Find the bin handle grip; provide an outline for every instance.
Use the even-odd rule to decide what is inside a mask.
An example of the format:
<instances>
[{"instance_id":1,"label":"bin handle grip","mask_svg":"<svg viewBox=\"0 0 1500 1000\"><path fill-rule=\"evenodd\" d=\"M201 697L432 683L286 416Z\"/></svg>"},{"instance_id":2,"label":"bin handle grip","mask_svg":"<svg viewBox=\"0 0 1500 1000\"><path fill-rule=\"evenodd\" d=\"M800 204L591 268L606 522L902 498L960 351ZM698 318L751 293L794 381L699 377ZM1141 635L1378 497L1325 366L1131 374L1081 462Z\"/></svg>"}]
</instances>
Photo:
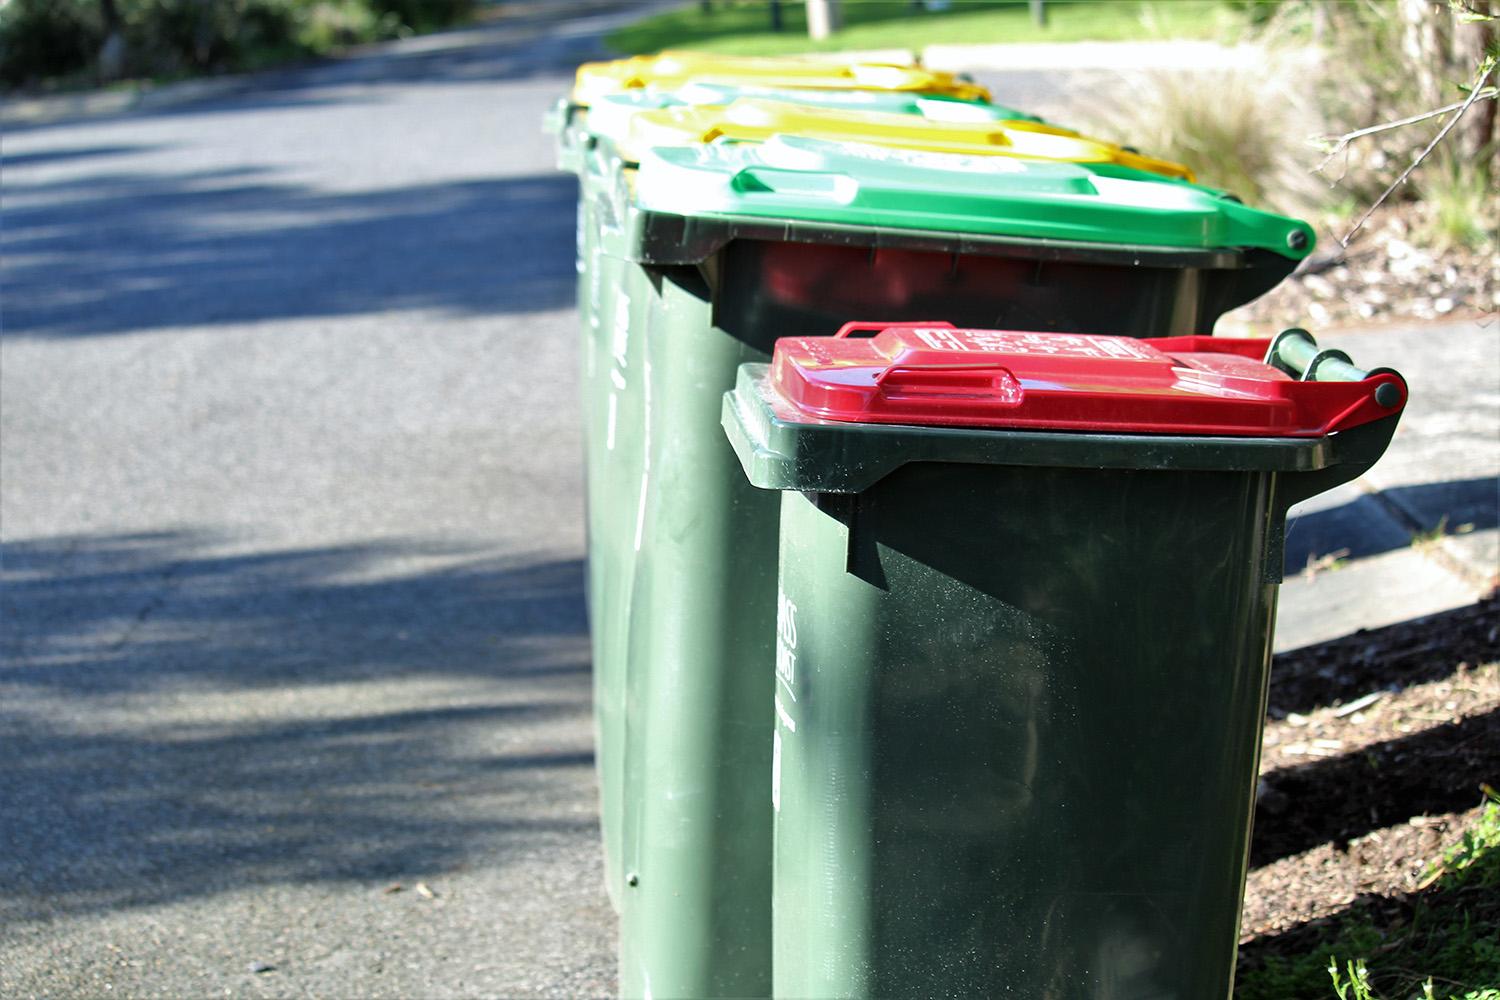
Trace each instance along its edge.
<instances>
[{"instance_id":1,"label":"bin handle grip","mask_svg":"<svg viewBox=\"0 0 1500 1000\"><path fill-rule=\"evenodd\" d=\"M926 391L940 394L955 388L970 390L984 388L993 390L1001 403L1020 404L1023 390L1020 383L1006 366L992 362L974 362L970 363L898 363L887 366L875 378L876 391ZM953 374L991 375L990 385L984 387L968 386L956 386L941 377Z\"/></svg>"},{"instance_id":2,"label":"bin handle grip","mask_svg":"<svg viewBox=\"0 0 1500 1000\"><path fill-rule=\"evenodd\" d=\"M1320 349L1309 332L1300 328L1291 328L1281 332L1272 340L1264 362L1303 381L1362 381L1377 373L1356 367L1347 353L1334 349Z\"/></svg>"},{"instance_id":3,"label":"bin handle grip","mask_svg":"<svg viewBox=\"0 0 1500 1000\"><path fill-rule=\"evenodd\" d=\"M834 338L846 338L857 332L880 332L888 329L909 328L931 328L956 329L951 322L943 321L904 321L886 322L853 321L843 324L835 334Z\"/></svg>"},{"instance_id":4,"label":"bin handle grip","mask_svg":"<svg viewBox=\"0 0 1500 1000\"><path fill-rule=\"evenodd\" d=\"M1398 371L1388 368L1361 369L1355 366L1347 353L1334 349L1320 349L1312 335L1302 328L1291 328L1281 332L1272 340L1264 362L1304 382L1356 382L1392 375L1404 388L1405 381ZM1383 407L1394 407L1405 393L1389 379L1375 388L1375 401Z\"/></svg>"}]
</instances>

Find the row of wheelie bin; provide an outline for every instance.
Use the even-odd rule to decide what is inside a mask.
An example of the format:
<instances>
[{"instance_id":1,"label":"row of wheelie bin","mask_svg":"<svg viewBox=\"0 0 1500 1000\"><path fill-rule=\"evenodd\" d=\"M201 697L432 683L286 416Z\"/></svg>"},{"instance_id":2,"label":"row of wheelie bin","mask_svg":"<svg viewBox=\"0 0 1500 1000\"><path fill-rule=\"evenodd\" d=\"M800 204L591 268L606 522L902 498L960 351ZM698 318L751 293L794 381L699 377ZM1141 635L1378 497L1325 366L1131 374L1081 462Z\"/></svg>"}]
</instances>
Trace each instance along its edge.
<instances>
[{"instance_id":1,"label":"row of wheelie bin","mask_svg":"<svg viewBox=\"0 0 1500 1000\"><path fill-rule=\"evenodd\" d=\"M606 884L620 921L619 992L630 997L1006 996L1103 1000L1228 997L1232 983L1286 513L1289 505L1359 475L1385 450L1407 396L1397 372L1363 370L1294 327L1271 342L1210 336L1219 316L1276 286L1313 248L1312 228L1196 183L1190 169L998 105L974 82L914 65L666 54L585 65L549 116L561 166L579 176L577 251L594 700Z\"/></svg>"}]
</instances>

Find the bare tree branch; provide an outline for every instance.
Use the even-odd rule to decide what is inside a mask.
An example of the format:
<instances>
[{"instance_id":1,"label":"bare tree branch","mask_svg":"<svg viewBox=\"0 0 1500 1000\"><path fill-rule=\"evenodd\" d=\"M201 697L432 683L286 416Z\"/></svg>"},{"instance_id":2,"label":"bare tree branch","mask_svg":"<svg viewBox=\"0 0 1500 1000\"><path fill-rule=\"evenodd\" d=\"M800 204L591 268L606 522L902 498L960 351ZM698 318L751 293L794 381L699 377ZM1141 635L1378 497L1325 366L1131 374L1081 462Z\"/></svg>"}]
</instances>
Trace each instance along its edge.
<instances>
[{"instance_id":1,"label":"bare tree branch","mask_svg":"<svg viewBox=\"0 0 1500 1000\"><path fill-rule=\"evenodd\" d=\"M1471 22L1478 22L1496 20L1495 15L1470 5L1462 0L1448 0L1449 7L1462 21Z\"/></svg>"},{"instance_id":2,"label":"bare tree branch","mask_svg":"<svg viewBox=\"0 0 1500 1000\"><path fill-rule=\"evenodd\" d=\"M1437 109L1405 118L1362 128L1340 136L1329 135L1317 137L1314 141L1323 146L1327 151L1325 158L1312 170L1320 173L1336 155L1344 151L1353 140L1369 135L1417 123L1464 108L1470 102L1466 100L1453 103ZM1491 86L1483 89L1477 96L1478 100L1493 99L1500 95L1500 88Z\"/></svg>"},{"instance_id":3,"label":"bare tree branch","mask_svg":"<svg viewBox=\"0 0 1500 1000\"><path fill-rule=\"evenodd\" d=\"M1340 241L1341 246L1347 247L1349 242L1385 200L1400 186L1405 183L1412 173L1450 132L1479 97L1486 81L1496 67L1496 62L1492 57L1484 61L1466 99L1458 109L1454 117L1447 121L1432 140L1392 184L1383 192Z\"/></svg>"}]
</instances>

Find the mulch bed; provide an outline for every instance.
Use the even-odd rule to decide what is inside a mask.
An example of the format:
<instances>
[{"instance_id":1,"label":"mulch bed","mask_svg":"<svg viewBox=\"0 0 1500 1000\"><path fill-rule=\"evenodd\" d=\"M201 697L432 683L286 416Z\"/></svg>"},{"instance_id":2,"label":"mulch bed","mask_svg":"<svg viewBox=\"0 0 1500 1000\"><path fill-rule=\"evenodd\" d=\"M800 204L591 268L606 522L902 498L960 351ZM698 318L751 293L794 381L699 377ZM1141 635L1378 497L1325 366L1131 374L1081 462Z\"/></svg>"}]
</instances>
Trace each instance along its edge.
<instances>
[{"instance_id":1,"label":"mulch bed","mask_svg":"<svg viewBox=\"0 0 1500 1000\"><path fill-rule=\"evenodd\" d=\"M1256 969L1274 955L1291 957L1308 953L1338 920L1356 911L1378 929L1394 932L1411 920L1414 906L1464 908L1471 918L1500 922L1500 892L1435 898L1423 878L1431 863L1478 816L1484 786L1500 787L1500 602L1492 597L1473 606L1292 651L1275 658L1242 930L1241 971Z\"/></svg>"}]
</instances>

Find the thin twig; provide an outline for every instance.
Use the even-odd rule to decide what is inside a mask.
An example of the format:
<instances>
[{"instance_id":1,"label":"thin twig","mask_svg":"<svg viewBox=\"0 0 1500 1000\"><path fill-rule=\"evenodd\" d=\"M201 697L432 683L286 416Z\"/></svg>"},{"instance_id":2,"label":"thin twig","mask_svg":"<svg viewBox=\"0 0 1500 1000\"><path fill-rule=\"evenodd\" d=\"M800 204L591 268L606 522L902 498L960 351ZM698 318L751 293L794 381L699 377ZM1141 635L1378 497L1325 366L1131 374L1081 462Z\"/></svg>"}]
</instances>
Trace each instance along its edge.
<instances>
[{"instance_id":1,"label":"thin twig","mask_svg":"<svg viewBox=\"0 0 1500 1000\"><path fill-rule=\"evenodd\" d=\"M1323 160L1314 168L1314 172L1321 172L1336 155L1347 147L1353 140L1369 135L1417 123L1455 111L1464 107L1468 101L1459 101L1437 109L1398 120L1365 127L1340 136L1321 136L1317 141L1325 143L1330 142L1334 143ZM1491 99L1500 96L1500 88L1489 87L1478 93L1478 99Z\"/></svg>"},{"instance_id":2,"label":"thin twig","mask_svg":"<svg viewBox=\"0 0 1500 1000\"><path fill-rule=\"evenodd\" d=\"M1478 98L1484 84L1497 65L1493 59L1487 59L1470 90L1469 96L1453 117L1445 124L1431 141L1402 173L1376 200L1366 211L1347 234L1340 239L1341 246L1347 247L1349 242L1384 201L1401 185L1457 124Z\"/></svg>"},{"instance_id":3,"label":"thin twig","mask_svg":"<svg viewBox=\"0 0 1500 1000\"><path fill-rule=\"evenodd\" d=\"M1449 8L1463 20L1471 23L1489 21L1498 19L1494 15L1471 6L1463 0L1449 0Z\"/></svg>"}]
</instances>

